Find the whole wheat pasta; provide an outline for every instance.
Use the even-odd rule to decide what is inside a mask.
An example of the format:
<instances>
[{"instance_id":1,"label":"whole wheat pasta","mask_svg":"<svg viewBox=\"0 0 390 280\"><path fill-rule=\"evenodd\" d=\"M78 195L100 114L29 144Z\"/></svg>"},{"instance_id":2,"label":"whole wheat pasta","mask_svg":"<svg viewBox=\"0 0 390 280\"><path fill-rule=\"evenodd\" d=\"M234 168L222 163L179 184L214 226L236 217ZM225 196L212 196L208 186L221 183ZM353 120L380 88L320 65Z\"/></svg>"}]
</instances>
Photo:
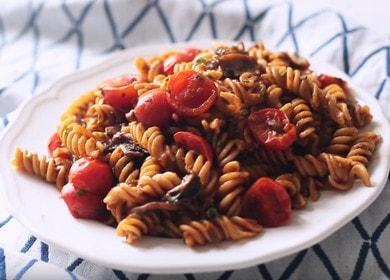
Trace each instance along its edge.
<instances>
[{"instance_id":1,"label":"whole wheat pasta","mask_svg":"<svg viewBox=\"0 0 390 280\"><path fill-rule=\"evenodd\" d=\"M134 62L138 75L130 74L104 82L76 98L61 115L56 135L52 136L49 146L49 157L17 148L12 163L19 170L56 185L59 190L74 190L74 199L81 208L87 203L86 194L106 207L107 221L117 225L117 234L131 244L146 235L170 238L182 238L186 246L195 246L254 237L262 231L262 225L271 226L266 219L284 211L288 220L292 209L302 209L320 199L321 190L346 191L352 188L357 179L367 186L371 185L369 166L381 137L369 128L372 118L369 107L356 101L346 81L337 78L313 72L308 61L295 53L268 50L261 41L247 48L241 43L230 46L222 44L202 49L171 50L148 57L137 57ZM85 185L73 179L80 172L91 173L79 163L83 161L95 165L95 173ZM98 192L94 189L104 172L109 173L111 185ZM278 225L289 222L280 220ZM125 111L123 105L130 104Z\"/></svg>"}]
</instances>

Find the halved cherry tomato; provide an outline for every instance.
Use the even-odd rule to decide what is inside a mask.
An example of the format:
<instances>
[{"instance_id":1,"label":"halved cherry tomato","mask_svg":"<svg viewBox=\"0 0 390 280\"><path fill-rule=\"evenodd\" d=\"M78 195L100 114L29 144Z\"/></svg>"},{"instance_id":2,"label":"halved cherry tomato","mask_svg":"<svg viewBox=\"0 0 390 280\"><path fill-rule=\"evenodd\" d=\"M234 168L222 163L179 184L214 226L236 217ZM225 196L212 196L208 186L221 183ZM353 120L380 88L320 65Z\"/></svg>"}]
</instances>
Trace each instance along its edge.
<instances>
[{"instance_id":1,"label":"halved cherry tomato","mask_svg":"<svg viewBox=\"0 0 390 280\"><path fill-rule=\"evenodd\" d=\"M73 184L67 183L63 188L61 192L61 197L66 202L67 206L73 217L78 218L98 220L103 220L108 217L108 213L104 204L102 196L97 195L75 188Z\"/></svg>"},{"instance_id":2,"label":"halved cherry tomato","mask_svg":"<svg viewBox=\"0 0 390 280\"><path fill-rule=\"evenodd\" d=\"M195 48L187 48L185 52L181 52L170 55L164 62L163 69L163 71L165 75L169 75L173 73L173 71L175 64L183 62L191 62L200 51L199 49Z\"/></svg>"},{"instance_id":3,"label":"halved cherry tomato","mask_svg":"<svg viewBox=\"0 0 390 280\"><path fill-rule=\"evenodd\" d=\"M72 154L68 153L66 147L65 149L61 141L60 137L58 133L54 133L50 138L49 140L48 147L48 151L50 156L53 156L55 150L57 150L55 153L55 157L59 157L65 159L70 159L71 155Z\"/></svg>"},{"instance_id":4,"label":"halved cherry tomato","mask_svg":"<svg viewBox=\"0 0 390 280\"><path fill-rule=\"evenodd\" d=\"M98 159L82 158L73 163L69 172L69 181L78 189L92 193L98 195L106 195L113 185L114 179L110 166L106 163Z\"/></svg>"},{"instance_id":5,"label":"halved cherry tomato","mask_svg":"<svg viewBox=\"0 0 390 280\"><path fill-rule=\"evenodd\" d=\"M134 107L137 102L138 96L137 92L134 87L133 82L137 80L137 77L133 75L122 75L109 80L105 81L100 87L103 92L104 98L104 102L112 106L117 110L125 113Z\"/></svg>"},{"instance_id":6,"label":"halved cherry tomato","mask_svg":"<svg viewBox=\"0 0 390 280\"><path fill-rule=\"evenodd\" d=\"M134 110L135 117L141 122L147 126L155 126L164 127L168 125L172 119L172 115L173 111L169 104L167 99L168 93L161 89L154 89L149 91L140 97L136 106Z\"/></svg>"},{"instance_id":7,"label":"halved cherry tomato","mask_svg":"<svg viewBox=\"0 0 390 280\"><path fill-rule=\"evenodd\" d=\"M322 75L319 75L318 79L321 83L322 86L325 87L331 84L337 84L342 87L345 85L345 81L342 79L337 77L331 76L324 74L320 74Z\"/></svg>"},{"instance_id":8,"label":"halved cherry tomato","mask_svg":"<svg viewBox=\"0 0 390 280\"><path fill-rule=\"evenodd\" d=\"M188 70L177 73L169 78L168 86L170 93L168 96L168 102L177 113L186 117L194 117L206 112L213 106L217 99L218 94L218 90L214 82L211 80L192 70Z\"/></svg>"},{"instance_id":9,"label":"halved cherry tomato","mask_svg":"<svg viewBox=\"0 0 390 280\"><path fill-rule=\"evenodd\" d=\"M59 134L56 132L51 136L49 140L48 147L49 155L52 156L54 150L60 147L62 147L62 143Z\"/></svg>"},{"instance_id":10,"label":"halved cherry tomato","mask_svg":"<svg viewBox=\"0 0 390 280\"><path fill-rule=\"evenodd\" d=\"M174 139L176 143L177 144L187 150L193 150L200 154L201 154L206 157L207 160L212 161L213 161L213 152L211 147L209 143L202 137L197 135L190 132L187 132L181 131L174 134Z\"/></svg>"},{"instance_id":11,"label":"halved cherry tomato","mask_svg":"<svg viewBox=\"0 0 390 280\"><path fill-rule=\"evenodd\" d=\"M241 216L256 219L260 224L266 227L276 227L284 224L291 218L291 200L285 188L270 178L266 177L262 177L253 184L244 195L242 202Z\"/></svg>"},{"instance_id":12,"label":"halved cherry tomato","mask_svg":"<svg viewBox=\"0 0 390 280\"><path fill-rule=\"evenodd\" d=\"M250 114L248 121L249 128L260 144L272 150L285 150L296 140L297 136L296 128L289 120L283 111L273 108L267 108L256 111Z\"/></svg>"}]
</instances>

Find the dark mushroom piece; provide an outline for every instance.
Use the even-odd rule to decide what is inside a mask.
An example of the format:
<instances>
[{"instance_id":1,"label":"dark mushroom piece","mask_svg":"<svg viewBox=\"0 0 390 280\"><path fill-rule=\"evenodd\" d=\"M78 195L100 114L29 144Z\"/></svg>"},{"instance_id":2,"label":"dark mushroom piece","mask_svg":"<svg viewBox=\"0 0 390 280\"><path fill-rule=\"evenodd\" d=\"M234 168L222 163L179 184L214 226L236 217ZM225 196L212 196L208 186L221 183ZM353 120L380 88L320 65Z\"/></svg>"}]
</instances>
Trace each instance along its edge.
<instances>
[{"instance_id":1,"label":"dark mushroom piece","mask_svg":"<svg viewBox=\"0 0 390 280\"><path fill-rule=\"evenodd\" d=\"M291 62L292 67L297 68L301 70L303 70L307 69L310 65L310 64L307 59L304 58L300 56L296 53L292 53L288 55L290 56L289 57Z\"/></svg>"},{"instance_id":2,"label":"dark mushroom piece","mask_svg":"<svg viewBox=\"0 0 390 280\"><path fill-rule=\"evenodd\" d=\"M174 204L180 202L184 200L190 200L196 198L200 191L202 187L200 180L200 179L197 175L193 174L189 174L184 176L180 184L175 187L166 193L162 200L164 200Z\"/></svg>"},{"instance_id":3,"label":"dark mushroom piece","mask_svg":"<svg viewBox=\"0 0 390 280\"><path fill-rule=\"evenodd\" d=\"M245 54L239 53L227 53L229 54L222 55L219 59L219 64L222 70L225 77L230 78L238 78L242 73L247 72L252 72L256 70L256 59Z\"/></svg>"},{"instance_id":4,"label":"dark mushroom piece","mask_svg":"<svg viewBox=\"0 0 390 280\"><path fill-rule=\"evenodd\" d=\"M143 148L138 144L133 139L130 134L121 132L117 132L112 138L109 142L105 148L105 153L109 153L113 151L118 147L120 147L125 155L129 157L141 159L143 159L150 155L149 154L148 151Z\"/></svg>"},{"instance_id":5,"label":"dark mushroom piece","mask_svg":"<svg viewBox=\"0 0 390 280\"><path fill-rule=\"evenodd\" d=\"M146 212L155 211L159 211L157 210L164 211L177 211L181 209L180 205L170 203L166 202L156 201L151 201L153 202L149 202L141 206L135 207L132 209L131 209L130 213L141 214Z\"/></svg>"}]
</instances>

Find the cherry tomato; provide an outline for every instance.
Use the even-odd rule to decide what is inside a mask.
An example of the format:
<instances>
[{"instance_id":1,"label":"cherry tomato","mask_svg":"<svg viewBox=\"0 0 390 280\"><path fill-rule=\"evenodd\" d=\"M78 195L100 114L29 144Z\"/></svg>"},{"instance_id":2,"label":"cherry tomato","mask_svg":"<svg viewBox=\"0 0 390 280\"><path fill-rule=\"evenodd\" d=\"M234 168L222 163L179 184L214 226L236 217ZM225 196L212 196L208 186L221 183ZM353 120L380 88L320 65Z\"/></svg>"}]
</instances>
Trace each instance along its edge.
<instances>
[{"instance_id":1,"label":"cherry tomato","mask_svg":"<svg viewBox=\"0 0 390 280\"><path fill-rule=\"evenodd\" d=\"M66 202L67 206L73 217L78 218L98 220L103 220L108 217L108 213L105 205L103 201L103 197L75 188L73 184L69 183L63 187L61 193L61 197Z\"/></svg>"},{"instance_id":2,"label":"cherry tomato","mask_svg":"<svg viewBox=\"0 0 390 280\"><path fill-rule=\"evenodd\" d=\"M337 84L342 87L344 87L345 83L345 81L343 79L332 76L326 75L327 74L323 74L319 75L318 79L321 83L322 86L325 87L331 84Z\"/></svg>"},{"instance_id":3,"label":"cherry tomato","mask_svg":"<svg viewBox=\"0 0 390 280\"><path fill-rule=\"evenodd\" d=\"M179 131L181 132L176 132L174 135L174 139L176 143L177 144L187 150L193 150L200 154L201 154L207 158L207 160L212 161L213 159L213 152L211 147L209 143L202 137L197 135L190 132Z\"/></svg>"},{"instance_id":4,"label":"cherry tomato","mask_svg":"<svg viewBox=\"0 0 390 280\"><path fill-rule=\"evenodd\" d=\"M169 78L168 86L170 93L168 97L168 102L177 113L186 117L194 117L206 112L213 106L217 99L218 93L218 89L213 81L192 70L188 70L177 73Z\"/></svg>"},{"instance_id":5,"label":"cherry tomato","mask_svg":"<svg viewBox=\"0 0 390 280\"><path fill-rule=\"evenodd\" d=\"M60 147L62 147L62 143L60 137L58 133L54 133L50 138L49 140L48 147L49 155L52 156L54 150Z\"/></svg>"},{"instance_id":6,"label":"cherry tomato","mask_svg":"<svg viewBox=\"0 0 390 280\"><path fill-rule=\"evenodd\" d=\"M250 114L248 121L249 128L260 144L272 150L285 150L296 140L297 136L296 128L289 120L283 111L273 108L267 108L256 111Z\"/></svg>"},{"instance_id":7,"label":"cherry tomato","mask_svg":"<svg viewBox=\"0 0 390 280\"><path fill-rule=\"evenodd\" d=\"M137 120L141 122L147 126L156 126L163 127L167 126L170 122L172 117L173 110L168 103L167 97L168 93L161 89L154 89L149 91L140 97L134 111L135 116Z\"/></svg>"},{"instance_id":8,"label":"cherry tomato","mask_svg":"<svg viewBox=\"0 0 390 280\"><path fill-rule=\"evenodd\" d=\"M133 82L137 80L136 76L132 75L122 75L109 80L105 81L100 87L103 92L104 98L104 102L112 106L117 110L121 112L127 112L134 107L137 102L138 96L137 92L133 86Z\"/></svg>"},{"instance_id":9,"label":"cherry tomato","mask_svg":"<svg viewBox=\"0 0 390 280\"><path fill-rule=\"evenodd\" d=\"M98 195L106 195L113 185L114 179L110 166L106 163L98 159L81 158L73 163L69 172L69 181L78 189L92 193Z\"/></svg>"},{"instance_id":10,"label":"cherry tomato","mask_svg":"<svg viewBox=\"0 0 390 280\"><path fill-rule=\"evenodd\" d=\"M175 64L183 62L191 62L200 51L199 49L195 48L188 48L185 52L181 52L173 54L167 58L164 62L163 69L163 71L165 75L169 75L173 73L173 71Z\"/></svg>"},{"instance_id":11,"label":"cherry tomato","mask_svg":"<svg viewBox=\"0 0 390 280\"><path fill-rule=\"evenodd\" d=\"M291 218L291 200L285 188L270 178L262 177L255 182L248 190L243 197L241 213L242 216L255 219L262 225L266 227L276 227L286 223Z\"/></svg>"}]
</instances>

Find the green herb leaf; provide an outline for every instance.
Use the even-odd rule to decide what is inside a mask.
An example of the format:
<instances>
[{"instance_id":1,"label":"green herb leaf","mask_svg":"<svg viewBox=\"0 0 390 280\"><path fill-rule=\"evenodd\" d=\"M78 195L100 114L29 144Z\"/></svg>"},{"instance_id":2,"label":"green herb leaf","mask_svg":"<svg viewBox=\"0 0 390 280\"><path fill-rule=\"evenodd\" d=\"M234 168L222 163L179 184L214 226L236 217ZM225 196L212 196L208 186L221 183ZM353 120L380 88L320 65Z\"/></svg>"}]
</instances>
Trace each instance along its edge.
<instances>
[{"instance_id":1,"label":"green herb leaf","mask_svg":"<svg viewBox=\"0 0 390 280\"><path fill-rule=\"evenodd\" d=\"M195 60L195 65L202 64L200 63L204 63L207 61L203 58L199 58Z\"/></svg>"},{"instance_id":2,"label":"green herb leaf","mask_svg":"<svg viewBox=\"0 0 390 280\"><path fill-rule=\"evenodd\" d=\"M211 208L207 209L206 214L209 219L214 220L220 216L220 215L218 211L215 207L209 207Z\"/></svg>"},{"instance_id":3,"label":"green herb leaf","mask_svg":"<svg viewBox=\"0 0 390 280\"><path fill-rule=\"evenodd\" d=\"M85 191L83 190L78 190L76 193L76 194L78 197L82 197L85 193Z\"/></svg>"}]
</instances>

